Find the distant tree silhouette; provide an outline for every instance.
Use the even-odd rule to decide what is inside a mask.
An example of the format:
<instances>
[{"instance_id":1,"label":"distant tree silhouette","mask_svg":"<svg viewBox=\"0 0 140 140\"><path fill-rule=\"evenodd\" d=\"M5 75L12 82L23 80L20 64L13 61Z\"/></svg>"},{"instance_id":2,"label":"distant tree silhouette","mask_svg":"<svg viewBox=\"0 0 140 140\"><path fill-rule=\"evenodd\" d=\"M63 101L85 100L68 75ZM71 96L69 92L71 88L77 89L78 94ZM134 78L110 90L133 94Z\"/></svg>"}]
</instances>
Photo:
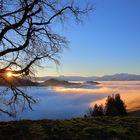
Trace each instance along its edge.
<instances>
[{"instance_id":1,"label":"distant tree silhouette","mask_svg":"<svg viewBox=\"0 0 140 140\"><path fill-rule=\"evenodd\" d=\"M101 116L105 115L104 114L104 109L103 105L99 105L98 108L98 114Z\"/></svg>"},{"instance_id":2,"label":"distant tree silhouette","mask_svg":"<svg viewBox=\"0 0 140 140\"><path fill-rule=\"evenodd\" d=\"M120 96L120 94L115 94L115 95L113 94L112 96L108 96L107 100L106 101L105 107L102 106L104 105L99 105L95 104L93 108L91 107L89 108L87 112L87 116L104 116L102 115L111 116L123 116L127 115L126 107L124 102L123 101Z\"/></svg>"},{"instance_id":3,"label":"distant tree silhouette","mask_svg":"<svg viewBox=\"0 0 140 140\"><path fill-rule=\"evenodd\" d=\"M89 117L93 116L93 114L94 108L90 107L89 107L87 111L87 115L83 115L87 117L87 116L91 116Z\"/></svg>"},{"instance_id":4,"label":"distant tree silhouette","mask_svg":"<svg viewBox=\"0 0 140 140\"><path fill-rule=\"evenodd\" d=\"M119 110L119 114L122 115L127 115L126 106L123 100L121 99L120 94L115 94L115 105L118 110Z\"/></svg>"},{"instance_id":5,"label":"distant tree silhouette","mask_svg":"<svg viewBox=\"0 0 140 140\"><path fill-rule=\"evenodd\" d=\"M116 95L113 94L112 96L108 96L107 101L106 99L105 111L105 115L110 116L125 115L127 115L126 108L126 107L122 99L121 99L119 94L114 94Z\"/></svg>"},{"instance_id":6,"label":"distant tree silhouette","mask_svg":"<svg viewBox=\"0 0 140 140\"><path fill-rule=\"evenodd\" d=\"M88 110L87 114L89 115L87 116L103 116L104 114L104 110L102 105L99 105L99 107L96 103L92 109L91 106Z\"/></svg>"},{"instance_id":7,"label":"distant tree silhouette","mask_svg":"<svg viewBox=\"0 0 140 140\"><path fill-rule=\"evenodd\" d=\"M69 0L65 1L61 0L0 0L0 80L4 80L6 84L7 82L7 87L14 92L7 96L11 98L2 105L1 104L0 112L5 113L12 115L15 111L17 103L21 103L22 109L27 108L27 104L31 109L31 104L36 102L33 98L24 93L18 88L10 82L4 77L7 72L12 72L14 75L26 78L34 75L34 72L38 66L45 66L40 64L47 64L46 61L51 60L59 64L58 57L59 59L59 55L67 45L68 43L67 39L55 30L55 26L59 27L64 24L67 19L74 20L77 22L81 22L81 16L87 13L93 9L91 5L87 5L82 9L75 0ZM6 94L1 93L2 97ZM41 63L43 60L45 63Z\"/></svg>"}]
</instances>

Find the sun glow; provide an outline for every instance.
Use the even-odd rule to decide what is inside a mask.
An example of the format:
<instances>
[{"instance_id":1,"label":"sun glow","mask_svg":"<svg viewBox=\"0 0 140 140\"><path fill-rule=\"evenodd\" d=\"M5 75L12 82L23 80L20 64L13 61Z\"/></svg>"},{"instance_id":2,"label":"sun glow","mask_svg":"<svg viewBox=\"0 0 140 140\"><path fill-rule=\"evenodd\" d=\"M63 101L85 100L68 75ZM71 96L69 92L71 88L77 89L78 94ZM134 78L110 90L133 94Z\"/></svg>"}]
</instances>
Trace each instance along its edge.
<instances>
[{"instance_id":1,"label":"sun glow","mask_svg":"<svg viewBox=\"0 0 140 140\"><path fill-rule=\"evenodd\" d=\"M7 72L6 76L7 74L7 77L12 77L13 74L11 72Z\"/></svg>"}]
</instances>

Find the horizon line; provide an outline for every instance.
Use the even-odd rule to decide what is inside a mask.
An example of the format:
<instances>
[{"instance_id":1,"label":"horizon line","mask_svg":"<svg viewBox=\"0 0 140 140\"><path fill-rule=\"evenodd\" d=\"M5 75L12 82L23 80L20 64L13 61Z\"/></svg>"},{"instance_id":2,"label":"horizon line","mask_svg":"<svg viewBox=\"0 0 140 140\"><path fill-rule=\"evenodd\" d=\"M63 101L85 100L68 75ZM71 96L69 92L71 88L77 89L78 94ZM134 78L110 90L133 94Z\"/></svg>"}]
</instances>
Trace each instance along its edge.
<instances>
[{"instance_id":1,"label":"horizon line","mask_svg":"<svg viewBox=\"0 0 140 140\"><path fill-rule=\"evenodd\" d=\"M109 76L122 74L133 75L138 75L136 76L140 75L140 74L132 73L113 73L115 74L110 74L100 75L96 76L98 75L85 76L81 75L49 75L39 76L35 76L38 77L98 77Z\"/></svg>"}]
</instances>

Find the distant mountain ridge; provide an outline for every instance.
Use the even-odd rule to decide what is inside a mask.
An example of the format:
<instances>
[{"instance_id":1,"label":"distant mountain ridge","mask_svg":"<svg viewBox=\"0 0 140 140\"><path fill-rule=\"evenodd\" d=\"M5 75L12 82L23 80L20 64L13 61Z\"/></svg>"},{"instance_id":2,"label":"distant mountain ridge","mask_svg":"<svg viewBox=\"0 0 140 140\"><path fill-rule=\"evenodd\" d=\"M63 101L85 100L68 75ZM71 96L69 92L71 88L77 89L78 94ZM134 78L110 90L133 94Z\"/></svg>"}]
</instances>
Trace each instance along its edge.
<instances>
[{"instance_id":1,"label":"distant mountain ridge","mask_svg":"<svg viewBox=\"0 0 140 140\"><path fill-rule=\"evenodd\" d=\"M60 80L71 81L139 81L140 79L140 75L132 74L124 73L120 73L118 74L110 75L100 76L102 77L93 76L89 77L75 76L57 76L59 77L55 76L52 76L38 77L37 78L38 81L43 81L48 80L52 78Z\"/></svg>"},{"instance_id":2,"label":"distant mountain ridge","mask_svg":"<svg viewBox=\"0 0 140 140\"><path fill-rule=\"evenodd\" d=\"M140 75L133 74L121 73L122 74L108 75L101 77L100 77L95 80L102 81L139 81L140 79Z\"/></svg>"}]
</instances>

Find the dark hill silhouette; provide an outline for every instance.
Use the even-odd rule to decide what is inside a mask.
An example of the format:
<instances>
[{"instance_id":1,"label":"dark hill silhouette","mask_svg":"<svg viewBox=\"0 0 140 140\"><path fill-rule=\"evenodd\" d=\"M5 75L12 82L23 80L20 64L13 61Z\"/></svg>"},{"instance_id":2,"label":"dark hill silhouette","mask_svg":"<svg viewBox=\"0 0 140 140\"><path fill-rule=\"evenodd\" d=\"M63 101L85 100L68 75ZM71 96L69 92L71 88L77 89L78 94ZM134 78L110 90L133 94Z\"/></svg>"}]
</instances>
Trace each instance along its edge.
<instances>
[{"instance_id":1,"label":"dark hill silhouette","mask_svg":"<svg viewBox=\"0 0 140 140\"><path fill-rule=\"evenodd\" d=\"M72 83L67 81L54 79L50 79L48 80L44 81L46 82L41 83L46 86L63 86L76 85L80 85L80 83Z\"/></svg>"},{"instance_id":2,"label":"dark hill silhouette","mask_svg":"<svg viewBox=\"0 0 140 140\"><path fill-rule=\"evenodd\" d=\"M28 79L24 79L19 77L11 76L13 77L8 77L4 76L6 77L1 78L3 77L0 77L0 86L7 86L9 82L10 85L10 83L15 86L36 86L40 85L36 82L34 82Z\"/></svg>"},{"instance_id":3,"label":"dark hill silhouette","mask_svg":"<svg viewBox=\"0 0 140 140\"><path fill-rule=\"evenodd\" d=\"M91 81L86 81L85 84L95 85L100 84L99 82Z\"/></svg>"}]
</instances>

